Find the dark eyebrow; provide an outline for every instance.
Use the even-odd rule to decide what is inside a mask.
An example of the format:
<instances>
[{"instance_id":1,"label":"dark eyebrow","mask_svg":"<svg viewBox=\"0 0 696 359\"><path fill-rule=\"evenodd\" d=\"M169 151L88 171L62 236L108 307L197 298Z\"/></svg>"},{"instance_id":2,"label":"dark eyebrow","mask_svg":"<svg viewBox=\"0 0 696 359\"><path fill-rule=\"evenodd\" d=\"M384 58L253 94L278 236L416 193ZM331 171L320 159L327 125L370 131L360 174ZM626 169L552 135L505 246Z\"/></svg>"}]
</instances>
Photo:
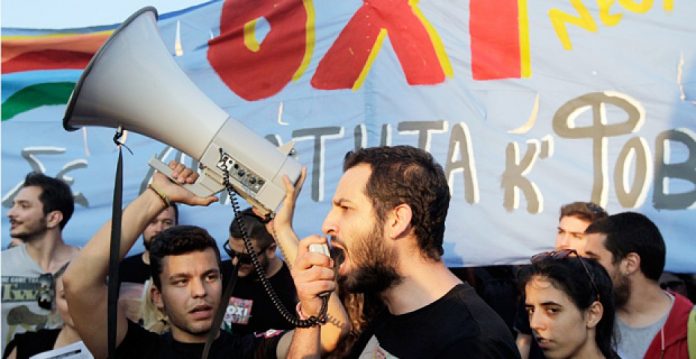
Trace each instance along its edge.
<instances>
[{"instance_id":1,"label":"dark eyebrow","mask_svg":"<svg viewBox=\"0 0 696 359\"><path fill-rule=\"evenodd\" d=\"M187 273L177 273L170 275L168 278L168 280L186 279L191 277L191 275Z\"/></svg>"},{"instance_id":2,"label":"dark eyebrow","mask_svg":"<svg viewBox=\"0 0 696 359\"><path fill-rule=\"evenodd\" d=\"M339 199L335 199L332 201L335 206L340 206L346 203L351 203L353 202L345 198L337 198Z\"/></svg>"},{"instance_id":3,"label":"dark eyebrow","mask_svg":"<svg viewBox=\"0 0 696 359\"><path fill-rule=\"evenodd\" d=\"M184 279L189 278L192 276L188 273L176 273L169 276L169 280ZM203 273L202 276L206 276L212 274L218 274L218 275L222 272L217 268L211 268Z\"/></svg>"},{"instance_id":4,"label":"dark eyebrow","mask_svg":"<svg viewBox=\"0 0 696 359\"><path fill-rule=\"evenodd\" d=\"M549 301L541 303L541 306L545 306L554 305L560 306L562 307L563 305L559 303L552 301Z\"/></svg>"},{"instance_id":5,"label":"dark eyebrow","mask_svg":"<svg viewBox=\"0 0 696 359\"><path fill-rule=\"evenodd\" d=\"M584 231L571 231L564 228L560 226L558 226L557 229L568 233L575 234L584 234Z\"/></svg>"},{"instance_id":6,"label":"dark eyebrow","mask_svg":"<svg viewBox=\"0 0 696 359\"><path fill-rule=\"evenodd\" d=\"M206 276L212 274L219 274L221 273L219 269L216 268L212 268L203 273L203 276Z\"/></svg>"}]
</instances>

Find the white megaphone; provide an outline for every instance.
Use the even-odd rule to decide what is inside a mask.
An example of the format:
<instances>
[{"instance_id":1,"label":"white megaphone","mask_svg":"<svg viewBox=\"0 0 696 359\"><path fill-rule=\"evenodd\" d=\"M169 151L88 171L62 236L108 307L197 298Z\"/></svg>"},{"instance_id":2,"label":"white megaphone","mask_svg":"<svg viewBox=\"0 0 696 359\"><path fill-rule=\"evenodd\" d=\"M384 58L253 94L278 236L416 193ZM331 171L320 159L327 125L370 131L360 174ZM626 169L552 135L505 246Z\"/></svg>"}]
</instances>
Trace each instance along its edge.
<instances>
[{"instance_id":1,"label":"white megaphone","mask_svg":"<svg viewBox=\"0 0 696 359\"><path fill-rule=\"evenodd\" d=\"M90 61L71 95L63 122L64 129L72 131L81 126L100 126L130 130L158 140L182 151L200 162L201 176L196 183L183 186L200 196L208 196L224 190L224 172L229 172L229 181L235 190L251 204L267 214L275 212L285 195L282 177L286 174L294 184L299 177L302 166L291 156L293 143L278 148L233 119L202 92L179 67L163 43L156 25L158 11L151 7L146 7L132 15L115 31ZM156 158L151 158L150 165L162 173L170 175L172 170Z\"/></svg>"}]
</instances>

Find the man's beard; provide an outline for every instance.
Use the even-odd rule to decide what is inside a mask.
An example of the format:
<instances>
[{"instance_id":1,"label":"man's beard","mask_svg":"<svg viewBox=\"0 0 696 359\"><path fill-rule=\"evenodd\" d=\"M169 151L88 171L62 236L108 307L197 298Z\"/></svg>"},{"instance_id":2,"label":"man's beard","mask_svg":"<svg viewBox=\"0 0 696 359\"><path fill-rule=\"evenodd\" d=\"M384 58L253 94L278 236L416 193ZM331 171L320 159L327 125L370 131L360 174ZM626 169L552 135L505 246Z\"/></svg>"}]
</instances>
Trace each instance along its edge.
<instances>
[{"instance_id":1,"label":"man's beard","mask_svg":"<svg viewBox=\"0 0 696 359\"><path fill-rule=\"evenodd\" d=\"M270 270L270 260L263 254L257 257L261 267L264 271L264 274L267 278ZM250 270L247 274L243 276L239 276L239 278L243 278L244 280L248 280L259 281L260 278L256 269L252 262L250 265L251 266ZM238 268L241 264L237 264Z\"/></svg>"},{"instance_id":2,"label":"man's beard","mask_svg":"<svg viewBox=\"0 0 696 359\"><path fill-rule=\"evenodd\" d=\"M619 274L615 282L614 289L613 287L614 295L615 306L617 309L623 307L628 301L630 297L631 293L631 285L628 276L623 275Z\"/></svg>"},{"instance_id":3,"label":"man's beard","mask_svg":"<svg viewBox=\"0 0 696 359\"><path fill-rule=\"evenodd\" d=\"M144 236L143 239L143 245L146 251L150 251L151 245L155 237L156 236L153 236L148 239L147 240Z\"/></svg>"},{"instance_id":4,"label":"man's beard","mask_svg":"<svg viewBox=\"0 0 696 359\"><path fill-rule=\"evenodd\" d=\"M39 236L47 231L47 222L45 218L41 218L37 226L32 228L32 227L27 228L26 232L15 233L13 234L10 230L11 237L20 239L21 241L25 243L29 242L34 239L38 238Z\"/></svg>"},{"instance_id":5,"label":"man's beard","mask_svg":"<svg viewBox=\"0 0 696 359\"><path fill-rule=\"evenodd\" d=\"M377 222L371 232L362 238L357 238L355 242L357 245L353 247L352 262L356 264L357 268L351 273L349 273L345 276L339 276L338 281L339 287L353 293L380 293L389 288L399 283L402 279L397 272L396 267L398 259L395 251L387 249L385 245L382 226ZM359 264L353 260L358 259L364 261Z\"/></svg>"}]
</instances>

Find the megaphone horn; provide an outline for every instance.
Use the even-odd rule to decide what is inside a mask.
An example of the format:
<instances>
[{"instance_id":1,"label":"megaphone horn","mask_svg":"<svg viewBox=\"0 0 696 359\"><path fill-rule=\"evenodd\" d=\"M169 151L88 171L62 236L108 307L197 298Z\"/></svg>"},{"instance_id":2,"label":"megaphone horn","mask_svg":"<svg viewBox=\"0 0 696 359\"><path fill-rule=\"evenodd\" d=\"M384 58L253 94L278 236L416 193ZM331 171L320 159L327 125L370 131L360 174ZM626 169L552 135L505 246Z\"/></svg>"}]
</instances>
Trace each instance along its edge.
<instances>
[{"instance_id":1,"label":"megaphone horn","mask_svg":"<svg viewBox=\"0 0 696 359\"><path fill-rule=\"evenodd\" d=\"M143 134L180 150L200 163L202 174L196 183L184 186L199 196L208 196L224 190L223 179L225 169L229 172L229 180L235 190L251 204L268 214L274 212L282 202L285 194L282 176L287 175L293 183L300 177L301 165L291 156L292 144L278 148L229 116L200 90L179 67L161 39L156 23L158 14L155 8L146 7L131 15L110 37L90 61L71 95L63 122L64 129L71 131L83 126L98 126L123 129ZM154 157L149 164L167 175L171 174L169 167Z\"/></svg>"}]
</instances>

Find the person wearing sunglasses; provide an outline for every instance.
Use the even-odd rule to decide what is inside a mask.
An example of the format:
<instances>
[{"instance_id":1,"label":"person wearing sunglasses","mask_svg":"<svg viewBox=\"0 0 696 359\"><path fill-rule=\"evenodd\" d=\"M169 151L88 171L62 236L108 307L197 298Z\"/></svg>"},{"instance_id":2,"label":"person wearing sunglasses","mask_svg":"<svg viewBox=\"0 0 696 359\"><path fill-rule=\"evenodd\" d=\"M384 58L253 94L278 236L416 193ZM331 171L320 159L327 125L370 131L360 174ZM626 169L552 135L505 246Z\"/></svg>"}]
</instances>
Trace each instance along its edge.
<instances>
[{"instance_id":1,"label":"person wearing sunglasses","mask_svg":"<svg viewBox=\"0 0 696 359\"><path fill-rule=\"evenodd\" d=\"M263 332L269 329L292 329L293 325L283 318L265 291L252 262L251 255L247 253L243 238L246 234L252 245L259 264L276 293L286 308L294 308L297 302L296 291L290 271L286 264L276 253L277 246L272 235L267 231L265 220L257 216L250 207L239 213L232 221L229 228L229 237L222 247L231 259L222 263L222 272L225 277L232 273L236 267L238 278L230 299L223 322L223 328L234 333L246 334L254 332Z\"/></svg>"},{"instance_id":2,"label":"person wearing sunglasses","mask_svg":"<svg viewBox=\"0 0 696 359\"><path fill-rule=\"evenodd\" d=\"M535 339L548 359L592 358L618 358L614 350L614 310L611 280L602 266L594 260L582 259L574 249L566 249L557 251L542 253L533 257L531 266L525 268L521 274L521 285L524 289L525 297L525 307Z\"/></svg>"},{"instance_id":3,"label":"person wearing sunglasses","mask_svg":"<svg viewBox=\"0 0 696 359\"><path fill-rule=\"evenodd\" d=\"M614 286L613 290L617 311L616 319L620 340L618 344L618 353L623 358L671 358L684 359L689 358L688 343L688 318L694 307L687 297L661 289L658 281L663 271L666 259L666 246L658 227L645 215L634 212L622 212L594 222L586 231L586 242L585 253L587 257L596 259L609 273Z\"/></svg>"}]
</instances>

